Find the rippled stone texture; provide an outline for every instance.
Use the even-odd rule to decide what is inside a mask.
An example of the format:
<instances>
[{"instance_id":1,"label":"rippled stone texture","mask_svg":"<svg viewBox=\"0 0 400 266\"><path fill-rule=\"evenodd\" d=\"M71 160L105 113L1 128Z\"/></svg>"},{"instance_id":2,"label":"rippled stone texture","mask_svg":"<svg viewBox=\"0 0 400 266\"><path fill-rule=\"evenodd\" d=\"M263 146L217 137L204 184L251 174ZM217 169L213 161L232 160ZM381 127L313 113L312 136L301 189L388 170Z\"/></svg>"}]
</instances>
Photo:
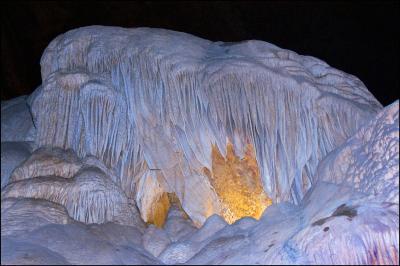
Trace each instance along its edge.
<instances>
[{"instance_id":1,"label":"rippled stone texture","mask_svg":"<svg viewBox=\"0 0 400 266\"><path fill-rule=\"evenodd\" d=\"M137 201L143 198L152 199L145 206L152 206L151 202L159 200L159 196L146 196L145 186L138 187L142 180L152 176L161 196L163 192L175 193L189 216L199 226L213 213L222 215L225 209L202 168L212 169L212 146L216 145L221 155L226 155L228 141L232 143L236 155L242 159L248 143L254 148L264 189L273 202L290 201L298 203L311 186L318 161L355 132L359 127L382 107L357 78L342 72L313 57L303 56L262 41L249 41L225 44L220 42L215 43L186 34L166 30L145 28L129 29L93 26L67 32L53 40L46 49L41 60L43 84L28 100L37 130L35 144L39 146L47 145L75 150L81 158L89 154L98 158L118 176L118 182L128 197Z\"/></svg>"},{"instance_id":2,"label":"rippled stone texture","mask_svg":"<svg viewBox=\"0 0 400 266\"><path fill-rule=\"evenodd\" d=\"M399 154L398 101L384 109L358 78L331 67L319 59L303 56L262 41L247 41L236 43L211 42L188 34L159 29L91 26L70 31L54 39L46 49L41 60L42 85L30 95L2 103L1 198L2 264L178 264L399 264L399 252Z\"/></svg>"}]
</instances>

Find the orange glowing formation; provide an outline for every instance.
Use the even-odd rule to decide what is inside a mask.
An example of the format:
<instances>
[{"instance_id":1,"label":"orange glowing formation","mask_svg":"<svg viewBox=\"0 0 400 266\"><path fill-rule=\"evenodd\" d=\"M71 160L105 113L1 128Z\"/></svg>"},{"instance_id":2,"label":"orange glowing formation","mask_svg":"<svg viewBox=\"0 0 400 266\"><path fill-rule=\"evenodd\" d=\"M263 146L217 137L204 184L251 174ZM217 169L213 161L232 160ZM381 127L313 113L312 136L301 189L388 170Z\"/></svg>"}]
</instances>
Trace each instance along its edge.
<instances>
[{"instance_id":1,"label":"orange glowing formation","mask_svg":"<svg viewBox=\"0 0 400 266\"><path fill-rule=\"evenodd\" d=\"M169 193L165 192L152 204L151 208L150 213L149 212L147 223L149 224L153 224L159 228L162 228L165 222L168 215L169 210L172 205L176 205L181 211L183 218L188 219L189 219L189 217L183 209L179 200L175 193Z\"/></svg>"},{"instance_id":2,"label":"orange glowing formation","mask_svg":"<svg viewBox=\"0 0 400 266\"><path fill-rule=\"evenodd\" d=\"M211 173L206 167L204 170L216 192L223 206L223 216L226 221L231 224L240 218L248 216L259 219L266 208L272 204L271 200L264 191L261 181L254 150L251 145L247 145L244 158L240 158L235 155L232 143L228 143L226 157L223 157L215 145L212 149L212 169Z\"/></svg>"},{"instance_id":3,"label":"orange glowing formation","mask_svg":"<svg viewBox=\"0 0 400 266\"><path fill-rule=\"evenodd\" d=\"M212 167L211 171L207 168L203 168L204 174L209 178L210 182L217 194L222 206L222 217L230 224L243 217L251 217L259 219L264 211L272 202L263 189L254 150L250 144L246 146L245 156L242 159L235 155L232 143L227 143L227 153L225 157L221 154L216 146L212 146ZM168 193L164 192L152 205L147 222L156 225L158 228L163 226L167 217L170 206L176 204L179 208L186 219L189 219L188 215L184 211L179 200L174 193Z\"/></svg>"}]
</instances>

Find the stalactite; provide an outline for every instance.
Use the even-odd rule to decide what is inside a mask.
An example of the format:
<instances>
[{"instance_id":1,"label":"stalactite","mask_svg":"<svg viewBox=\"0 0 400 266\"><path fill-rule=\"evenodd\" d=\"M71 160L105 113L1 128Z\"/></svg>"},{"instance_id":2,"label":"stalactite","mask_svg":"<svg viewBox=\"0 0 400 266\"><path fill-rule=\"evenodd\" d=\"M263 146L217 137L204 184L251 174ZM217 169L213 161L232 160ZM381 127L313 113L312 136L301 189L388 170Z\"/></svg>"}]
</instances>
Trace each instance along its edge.
<instances>
[{"instance_id":1,"label":"stalactite","mask_svg":"<svg viewBox=\"0 0 400 266\"><path fill-rule=\"evenodd\" d=\"M230 44L213 43L187 34L158 29L139 28L130 30L104 27L85 27L59 36L47 48L41 60L43 88L32 100L33 115L39 126L36 142L40 146L45 144L75 149L82 158L88 154L98 157L118 174L122 187L126 194L134 196L139 173L145 171L145 164L151 169L160 169L170 192L176 192L184 207L191 208L184 196L185 184L191 175L206 180L202 172L203 167L211 169L211 147L215 144L221 154L226 155L228 141L232 143L235 151L239 157L243 157L247 142L254 147L265 192L275 202L290 200L295 203L299 202L308 188L312 180L318 161L349 137L369 116L377 112L381 106L357 78L332 68L322 61L312 57L305 57L264 42L252 41ZM209 211L219 213L216 205L209 210L185 210L189 213L203 213L203 218L193 219L198 222L203 221ZM209 184L204 184L203 190L207 195L215 194Z\"/></svg>"},{"instance_id":2,"label":"stalactite","mask_svg":"<svg viewBox=\"0 0 400 266\"><path fill-rule=\"evenodd\" d=\"M211 42L187 34L159 29L140 28L134 29L93 26L70 31L56 38L46 49L41 60L43 84L31 95L2 104L2 169L1 213L2 247L1 264L33 263L112 264L378 264L398 264L399 258L399 145L399 101L383 109L358 78L335 69L318 59L298 54L261 41L246 41L238 43Z\"/></svg>"}]
</instances>

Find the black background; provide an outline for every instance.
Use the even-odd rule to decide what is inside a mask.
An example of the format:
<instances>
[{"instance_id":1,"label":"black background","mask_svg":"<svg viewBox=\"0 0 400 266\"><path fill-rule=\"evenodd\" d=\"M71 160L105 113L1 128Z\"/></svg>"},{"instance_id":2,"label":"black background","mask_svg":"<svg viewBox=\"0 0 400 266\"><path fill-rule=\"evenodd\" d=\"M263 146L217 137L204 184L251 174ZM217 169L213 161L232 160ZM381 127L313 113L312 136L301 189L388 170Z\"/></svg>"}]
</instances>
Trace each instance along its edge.
<instances>
[{"instance_id":1,"label":"black background","mask_svg":"<svg viewBox=\"0 0 400 266\"><path fill-rule=\"evenodd\" d=\"M330 65L360 78L368 88L383 105L387 105L396 100L399 87L399 1L349 2L257 1L137 1L133 2L121 1L35 1L29 2L19 1L1 2L1 99L5 100L21 95L30 93L41 83L39 62L42 53L52 39L68 30L83 26L94 25L104 25L128 27L138 27L143 26L165 28L189 33L214 41L239 41L249 39L263 40L301 54L310 55L322 59Z\"/></svg>"}]
</instances>

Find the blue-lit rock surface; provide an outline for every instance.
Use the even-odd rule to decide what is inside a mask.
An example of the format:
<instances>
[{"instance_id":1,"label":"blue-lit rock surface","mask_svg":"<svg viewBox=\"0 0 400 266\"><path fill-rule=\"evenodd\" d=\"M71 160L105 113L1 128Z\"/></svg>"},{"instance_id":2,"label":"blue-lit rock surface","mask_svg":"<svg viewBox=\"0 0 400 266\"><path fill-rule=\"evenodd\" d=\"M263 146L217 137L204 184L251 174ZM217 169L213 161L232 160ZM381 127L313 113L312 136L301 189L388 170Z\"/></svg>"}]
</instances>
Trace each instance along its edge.
<instances>
[{"instance_id":1,"label":"blue-lit rock surface","mask_svg":"<svg viewBox=\"0 0 400 266\"><path fill-rule=\"evenodd\" d=\"M311 56L303 56L262 41L247 41L236 43L211 42L188 34L166 30L146 28L128 29L113 27L91 26L70 31L52 40L41 58L42 85L28 97L21 97L2 103L1 133L1 218L2 264L177 264L399 264L399 101L383 108L358 78L331 67L324 62Z\"/></svg>"}]
</instances>

